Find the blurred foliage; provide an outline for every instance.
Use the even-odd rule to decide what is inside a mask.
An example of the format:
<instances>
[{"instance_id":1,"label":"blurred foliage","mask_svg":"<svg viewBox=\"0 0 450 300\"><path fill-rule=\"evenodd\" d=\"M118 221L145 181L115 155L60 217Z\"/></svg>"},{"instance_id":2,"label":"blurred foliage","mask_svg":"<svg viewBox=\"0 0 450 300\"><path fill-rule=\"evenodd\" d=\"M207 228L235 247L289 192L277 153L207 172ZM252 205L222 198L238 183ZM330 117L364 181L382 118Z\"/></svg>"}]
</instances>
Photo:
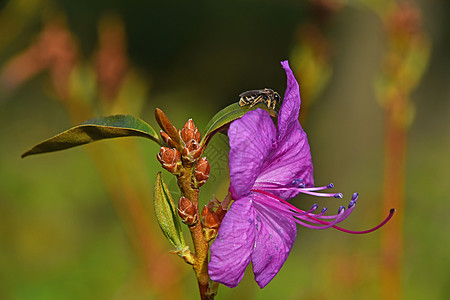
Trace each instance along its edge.
<instances>
[{"instance_id":1,"label":"blurred foliage","mask_svg":"<svg viewBox=\"0 0 450 300\"><path fill-rule=\"evenodd\" d=\"M360 202L345 227L362 230L378 222L387 211L382 211L385 109L379 103L382 88L399 88L385 84L386 55L390 50L383 19L388 1L378 0L341 1L335 0L229 1L225 3L206 1L132 1L9 0L0 4L0 299L197 299L195 278L178 257L168 253L172 246L164 241L151 208L153 183L160 166L155 157L159 147L143 139L131 138L99 142L80 148L21 160L19 155L34 144L93 117L119 113L136 115L155 126L153 114L155 106L162 108L179 129L191 117L201 130L216 112L237 100L237 95L244 90L269 87L282 92L286 81L278 61L288 58L300 82L303 100L302 115L311 146L317 184L326 184L330 179L349 198L352 192L360 192ZM409 77L408 104L415 108L415 116L409 125L405 182L405 206L398 214L404 221L402 232L404 243L402 288L405 299L446 299L450 297L450 226L447 221L450 202L450 159L450 115L449 2L416 0L430 47L428 64L419 59L424 56L406 51L407 62L396 75L398 81ZM316 231L302 229L284 268L263 291L258 288L249 273L238 288L230 289L221 285L217 299L379 299L381 295L380 263L381 259L380 231L364 236L354 236L332 230ZM212 167L210 179L201 190L200 201L205 204L214 196L223 199L227 190L227 138L216 134L205 153ZM175 180L163 170L163 176L174 198L178 198ZM308 196L293 201L298 207L310 207L312 203ZM340 203L328 203L324 201L318 205L337 209ZM418 47L428 47L424 41L418 41Z\"/></svg>"}]
</instances>

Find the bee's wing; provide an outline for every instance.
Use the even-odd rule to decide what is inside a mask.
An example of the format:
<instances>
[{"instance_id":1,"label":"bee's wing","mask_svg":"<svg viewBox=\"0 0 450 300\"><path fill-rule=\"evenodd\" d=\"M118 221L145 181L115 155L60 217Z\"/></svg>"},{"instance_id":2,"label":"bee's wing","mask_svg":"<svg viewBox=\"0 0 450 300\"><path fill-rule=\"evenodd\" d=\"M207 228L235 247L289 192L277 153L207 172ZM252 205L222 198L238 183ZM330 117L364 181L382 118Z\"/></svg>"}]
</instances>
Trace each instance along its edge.
<instances>
[{"instance_id":1,"label":"bee's wing","mask_svg":"<svg viewBox=\"0 0 450 300\"><path fill-rule=\"evenodd\" d=\"M254 90L251 90L243 92L240 95L239 93L239 97L246 97L255 96L266 93L264 89L258 89Z\"/></svg>"}]
</instances>

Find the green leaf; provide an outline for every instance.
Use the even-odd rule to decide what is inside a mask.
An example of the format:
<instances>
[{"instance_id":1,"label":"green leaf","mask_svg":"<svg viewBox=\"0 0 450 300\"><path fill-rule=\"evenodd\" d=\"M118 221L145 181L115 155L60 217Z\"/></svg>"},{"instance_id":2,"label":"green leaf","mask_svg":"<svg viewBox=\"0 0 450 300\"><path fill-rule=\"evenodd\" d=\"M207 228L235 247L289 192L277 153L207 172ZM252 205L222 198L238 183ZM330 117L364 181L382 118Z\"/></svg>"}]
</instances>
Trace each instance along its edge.
<instances>
[{"instance_id":1,"label":"green leaf","mask_svg":"<svg viewBox=\"0 0 450 300\"><path fill-rule=\"evenodd\" d=\"M201 145L207 144L213 135L222 129L224 129L227 125L233 121L242 117L246 112L254 110L260 108L268 111L271 116L277 117L276 111L272 109L267 107L264 103L259 104L252 107L248 106L240 106L239 103L233 103L220 111L209 121L206 127L206 131L201 142Z\"/></svg>"},{"instance_id":2,"label":"green leaf","mask_svg":"<svg viewBox=\"0 0 450 300\"><path fill-rule=\"evenodd\" d=\"M152 127L144 121L136 117L129 115L113 115L89 120L77 126L63 132L36 145L22 155L22 158L30 155L50 152L62 150L104 139L132 136L138 136L147 138L163 146L164 144Z\"/></svg>"},{"instance_id":3,"label":"green leaf","mask_svg":"<svg viewBox=\"0 0 450 300\"><path fill-rule=\"evenodd\" d=\"M158 172L156 180L154 198L154 205L155 211L160 227L167 238L176 249L178 251L186 249L186 247L180 224L178 217L177 210L173 202L171 194L163 180L160 172Z\"/></svg>"}]
</instances>

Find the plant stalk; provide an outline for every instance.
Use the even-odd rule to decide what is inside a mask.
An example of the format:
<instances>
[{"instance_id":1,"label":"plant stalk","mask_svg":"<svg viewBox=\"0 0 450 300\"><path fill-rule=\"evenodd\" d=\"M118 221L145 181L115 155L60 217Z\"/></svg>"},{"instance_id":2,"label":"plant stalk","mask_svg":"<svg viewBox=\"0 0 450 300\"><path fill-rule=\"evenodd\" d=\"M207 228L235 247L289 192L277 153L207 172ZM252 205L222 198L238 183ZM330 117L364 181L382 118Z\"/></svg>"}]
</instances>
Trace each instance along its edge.
<instances>
[{"instance_id":1,"label":"plant stalk","mask_svg":"<svg viewBox=\"0 0 450 300\"><path fill-rule=\"evenodd\" d=\"M200 221L189 227L194 247L194 254L195 260L193 266L194 271L197 278L200 295L201 300L213 300L215 295L216 294L209 291L209 284L210 280L208 272L208 258L209 244L204 237L201 223ZM192 186L192 182L193 166L185 166L184 171L178 178L178 185L183 196L189 199L196 205L197 209L196 214L200 216L198 204L199 189Z\"/></svg>"}]
</instances>

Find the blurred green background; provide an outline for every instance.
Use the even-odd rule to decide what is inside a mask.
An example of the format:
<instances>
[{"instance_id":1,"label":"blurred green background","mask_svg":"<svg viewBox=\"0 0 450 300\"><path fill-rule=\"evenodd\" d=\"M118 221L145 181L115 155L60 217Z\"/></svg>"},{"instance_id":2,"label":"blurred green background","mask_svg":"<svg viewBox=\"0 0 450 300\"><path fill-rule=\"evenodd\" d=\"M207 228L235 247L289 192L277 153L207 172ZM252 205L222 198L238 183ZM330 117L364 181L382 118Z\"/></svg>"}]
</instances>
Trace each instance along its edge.
<instances>
[{"instance_id":1,"label":"blurred green background","mask_svg":"<svg viewBox=\"0 0 450 300\"><path fill-rule=\"evenodd\" d=\"M191 117L201 130L218 110L238 100L237 95L244 90L267 87L284 92L285 76L279 62L288 58L300 84L302 96L301 120L310 140L317 186L334 182L336 191L344 192L345 201L322 200L317 204L328 207L331 212L347 202L354 191L361 195L357 208L343 226L350 229L363 230L375 225L385 217L390 206L399 209L393 221L377 232L359 236L333 230L317 231L301 228L291 254L281 271L265 289L259 290L250 268L238 288L220 287L217 299L450 299L450 158L450 4L447 0L387 1L382 0L238 1L188 1L12 0L0 3L0 299L198 299L197 285L192 270L175 255L159 230L152 209L152 189L156 174L161 169L155 157L160 148L144 139L130 138L103 141L74 149L21 159L20 155L33 145L91 117L120 113L135 114L157 127L153 115L155 107L163 109L178 129ZM216 135L206 153L212 167L211 178L201 191L201 201L205 204L215 195L221 200L227 191L227 138ZM162 171L175 199L179 197L175 180ZM293 202L300 208L309 208L314 202L310 198L300 197Z\"/></svg>"}]
</instances>

